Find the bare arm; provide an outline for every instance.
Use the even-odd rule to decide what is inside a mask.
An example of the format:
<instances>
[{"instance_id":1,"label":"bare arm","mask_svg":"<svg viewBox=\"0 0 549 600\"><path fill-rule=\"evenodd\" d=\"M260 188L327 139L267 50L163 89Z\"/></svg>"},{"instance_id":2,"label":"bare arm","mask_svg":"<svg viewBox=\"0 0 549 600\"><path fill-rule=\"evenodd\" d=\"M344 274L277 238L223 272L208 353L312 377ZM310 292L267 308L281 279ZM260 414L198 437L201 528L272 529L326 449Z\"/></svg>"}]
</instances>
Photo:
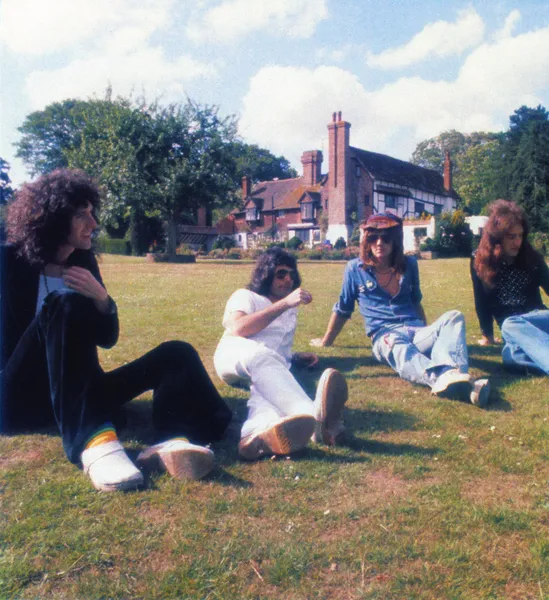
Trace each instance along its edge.
<instances>
[{"instance_id":1,"label":"bare arm","mask_svg":"<svg viewBox=\"0 0 549 600\"><path fill-rule=\"evenodd\" d=\"M317 347L326 347L331 346L343 328L348 319L336 313L334 311L331 315L324 337L311 340L310 345Z\"/></svg>"},{"instance_id":2,"label":"bare arm","mask_svg":"<svg viewBox=\"0 0 549 600\"><path fill-rule=\"evenodd\" d=\"M227 329L232 334L241 337L249 337L263 330L288 309L296 307L301 304L309 304L312 300L312 295L301 287L292 292L286 297L277 301L270 306L266 308L251 314L247 314L241 311L236 311L231 314Z\"/></svg>"}]
</instances>

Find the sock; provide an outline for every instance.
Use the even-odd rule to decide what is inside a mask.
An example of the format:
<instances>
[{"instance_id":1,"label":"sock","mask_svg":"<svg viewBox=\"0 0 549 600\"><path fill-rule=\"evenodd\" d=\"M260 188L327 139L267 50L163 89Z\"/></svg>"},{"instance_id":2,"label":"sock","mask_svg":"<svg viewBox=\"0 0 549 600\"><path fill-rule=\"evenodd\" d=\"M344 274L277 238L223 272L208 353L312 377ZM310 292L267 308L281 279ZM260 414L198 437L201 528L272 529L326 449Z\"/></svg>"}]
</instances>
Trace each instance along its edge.
<instances>
[{"instance_id":1,"label":"sock","mask_svg":"<svg viewBox=\"0 0 549 600\"><path fill-rule=\"evenodd\" d=\"M110 424L105 424L105 426L97 431L90 437L85 446L85 449L87 449L98 446L102 444L118 440L116 432L113 426L109 423Z\"/></svg>"}]
</instances>

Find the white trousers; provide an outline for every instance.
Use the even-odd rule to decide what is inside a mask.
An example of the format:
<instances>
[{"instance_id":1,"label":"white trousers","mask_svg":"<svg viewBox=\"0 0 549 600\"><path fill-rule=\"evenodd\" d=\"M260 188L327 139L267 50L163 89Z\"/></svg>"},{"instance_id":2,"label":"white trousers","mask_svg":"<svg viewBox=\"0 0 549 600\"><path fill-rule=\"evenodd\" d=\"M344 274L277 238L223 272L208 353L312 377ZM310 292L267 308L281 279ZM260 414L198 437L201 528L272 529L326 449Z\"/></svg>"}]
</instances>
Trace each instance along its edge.
<instances>
[{"instance_id":1,"label":"white trousers","mask_svg":"<svg viewBox=\"0 0 549 600\"><path fill-rule=\"evenodd\" d=\"M284 359L280 354L252 340L241 337L232 336L221 339L214 356L214 366L219 377L227 384L239 387L250 386L250 397L248 401L248 416L242 427L241 436L243 438L271 427L286 417L296 415L314 415L314 404L297 382L288 368Z\"/></svg>"}]
</instances>

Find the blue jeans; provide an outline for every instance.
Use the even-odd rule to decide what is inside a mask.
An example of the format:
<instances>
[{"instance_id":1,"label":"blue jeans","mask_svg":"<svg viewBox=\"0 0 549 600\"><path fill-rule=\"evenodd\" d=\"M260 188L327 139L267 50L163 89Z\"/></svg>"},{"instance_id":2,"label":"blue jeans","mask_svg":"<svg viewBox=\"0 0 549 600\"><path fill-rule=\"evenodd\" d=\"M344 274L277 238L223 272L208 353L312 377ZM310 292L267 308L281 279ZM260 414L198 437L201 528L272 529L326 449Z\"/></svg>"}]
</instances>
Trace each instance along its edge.
<instances>
[{"instance_id":1,"label":"blue jeans","mask_svg":"<svg viewBox=\"0 0 549 600\"><path fill-rule=\"evenodd\" d=\"M505 343L502 354L504 364L518 365L538 369L549 375L549 310L535 310L525 314L508 317L502 324L501 331Z\"/></svg>"},{"instance_id":2,"label":"blue jeans","mask_svg":"<svg viewBox=\"0 0 549 600\"><path fill-rule=\"evenodd\" d=\"M468 355L465 334L465 324L463 314L455 309L445 313L429 326L404 325L387 327L377 333L374 339L372 350L375 357L379 362L386 363L394 369L402 379L432 387L441 374L450 369L457 369L463 373L468 373Z\"/></svg>"}]
</instances>

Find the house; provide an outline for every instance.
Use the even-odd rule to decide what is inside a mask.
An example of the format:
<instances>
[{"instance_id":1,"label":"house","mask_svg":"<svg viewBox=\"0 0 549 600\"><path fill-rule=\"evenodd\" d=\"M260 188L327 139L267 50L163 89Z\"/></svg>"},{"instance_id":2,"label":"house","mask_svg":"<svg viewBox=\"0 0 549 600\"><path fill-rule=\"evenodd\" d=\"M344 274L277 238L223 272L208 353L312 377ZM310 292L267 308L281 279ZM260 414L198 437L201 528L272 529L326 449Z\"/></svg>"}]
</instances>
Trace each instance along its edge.
<instances>
[{"instance_id":1,"label":"house","mask_svg":"<svg viewBox=\"0 0 549 600\"><path fill-rule=\"evenodd\" d=\"M305 151L301 158L304 175L292 179L261 182L252 185L248 176L242 179L242 205L217 225L220 234L233 236L240 247L247 248L261 241L281 240L297 236L309 247L325 238L333 243L340 237L348 241L355 225L374 212L390 211L404 219L416 219L425 213L435 216L443 212L452 212L456 209L458 196L452 187L452 166L449 154L445 155L444 174L384 155L350 146L350 123L342 120L342 114L333 112L332 122L328 124L328 174L322 174L323 154L318 150Z\"/></svg>"}]
</instances>

